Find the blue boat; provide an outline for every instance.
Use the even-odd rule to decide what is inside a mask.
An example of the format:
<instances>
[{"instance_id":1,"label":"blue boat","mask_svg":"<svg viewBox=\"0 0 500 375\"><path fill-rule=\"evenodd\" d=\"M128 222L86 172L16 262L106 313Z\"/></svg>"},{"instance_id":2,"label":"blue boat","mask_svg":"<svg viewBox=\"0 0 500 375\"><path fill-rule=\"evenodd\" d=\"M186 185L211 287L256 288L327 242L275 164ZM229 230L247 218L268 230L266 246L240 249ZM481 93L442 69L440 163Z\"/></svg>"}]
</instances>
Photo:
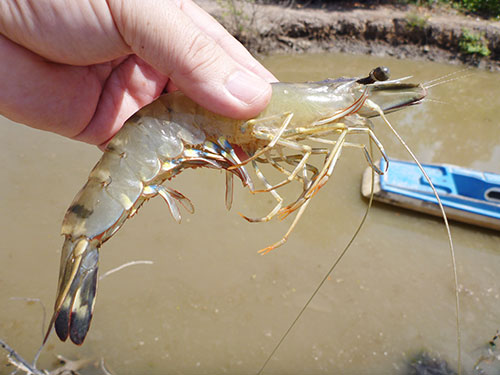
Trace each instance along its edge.
<instances>
[{"instance_id":1,"label":"blue boat","mask_svg":"<svg viewBox=\"0 0 500 375\"><path fill-rule=\"evenodd\" d=\"M446 164L433 165L428 163L422 165L429 176L439 195L448 217L455 220L493 229L500 230L500 174L479 171ZM416 163L390 159L388 171L382 175L375 174L374 199L382 202L434 215L441 216L441 212L433 192ZM362 195L368 198L371 192L372 168L367 168L363 174ZM386 161L382 158L379 163L381 171L386 168Z\"/></svg>"}]
</instances>

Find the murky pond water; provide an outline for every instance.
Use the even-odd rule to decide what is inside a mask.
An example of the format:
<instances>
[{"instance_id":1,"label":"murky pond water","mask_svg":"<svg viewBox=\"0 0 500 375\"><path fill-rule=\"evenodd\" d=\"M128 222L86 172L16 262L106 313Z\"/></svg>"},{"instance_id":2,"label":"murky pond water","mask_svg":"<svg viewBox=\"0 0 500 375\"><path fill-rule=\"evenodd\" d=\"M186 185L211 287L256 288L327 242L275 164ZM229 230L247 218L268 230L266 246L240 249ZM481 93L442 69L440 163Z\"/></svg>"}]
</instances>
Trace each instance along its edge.
<instances>
[{"instance_id":1,"label":"murky pond water","mask_svg":"<svg viewBox=\"0 0 500 375\"><path fill-rule=\"evenodd\" d=\"M265 195L252 196L241 188L236 188L234 209L227 213L224 207L224 174L208 170L186 171L171 184L191 198L196 207L196 215L185 214L181 226L174 223L161 199L151 200L101 251L101 273L131 260L151 260L155 264L130 267L101 280L91 331L81 348L51 337L38 365L49 368L57 353L72 358L103 358L114 374L211 374L216 373L251 374L257 371L353 233L367 207L360 195L360 179L366 163L359 149L346 149L330 182L314 199L286 246L266 256L258 256L256 251L280 238L290 221L249 225L236 213L265 214L273 205L272 197ZM404 374L410 358L423 349L456 365L455 306L451 262L444 228L440 220L377 204L354 244L270 362L265 374ZM2 161L2 183L0 187L0 337L26 357L31 359L41 341L43 312L40 304L12 297L39 298L50 312L55 294L62 238L58 235L63 214L100 155L96 148L1 120L0 157ZM458 75L464 78L431 89L428 102L389 117L393 124L423 162L446 162L500 173L500 74L469 70ZM461 291L463 366L469 372L500 325L500 234L460 224L451 224L456 248ZM378 64L391 67L393 78L413 74L415 81L428 81L460 69L454 66L345 55L306 55L265 57L264 62L282 81L320 80L327 77L363 75ZM381 121L375 121L376 132L391 157L409 159ZM0 374L9 372L2 352Z\"/></svg>"}]
</instances>

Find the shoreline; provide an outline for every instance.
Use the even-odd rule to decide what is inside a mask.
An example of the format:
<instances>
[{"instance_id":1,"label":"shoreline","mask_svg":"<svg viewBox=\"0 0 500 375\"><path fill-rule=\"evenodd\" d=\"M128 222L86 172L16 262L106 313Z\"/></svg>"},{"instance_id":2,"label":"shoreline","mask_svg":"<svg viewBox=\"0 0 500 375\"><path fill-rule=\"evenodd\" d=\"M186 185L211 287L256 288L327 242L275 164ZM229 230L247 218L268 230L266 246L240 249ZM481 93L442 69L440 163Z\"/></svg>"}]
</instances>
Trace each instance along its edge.
<instances>
[{"instance_id":1,"label":"shoreline","mask_svg":"<svg viewBox=\"0 0 500 375\"><path fill-rule=\"evenodd\" d=\"M491 21L461 14L451 9L418 7L410 5L374 4L354 6L347 4L325 7L311 7L293 8L277 5L245 4L238 19L227 14L227 9L222 8L215 0L197 0L198 4L213 16L222 24L254 54L268 54L338 52L354 54L368 54L378 56L390 56L402 59L424 60L454 64L463 64L493 71L500 71L500 21ZM491 52L488 57L461 53L460 42L465 29L477 35L484 34L483 40Z\"/></svg>"}]
</instances>

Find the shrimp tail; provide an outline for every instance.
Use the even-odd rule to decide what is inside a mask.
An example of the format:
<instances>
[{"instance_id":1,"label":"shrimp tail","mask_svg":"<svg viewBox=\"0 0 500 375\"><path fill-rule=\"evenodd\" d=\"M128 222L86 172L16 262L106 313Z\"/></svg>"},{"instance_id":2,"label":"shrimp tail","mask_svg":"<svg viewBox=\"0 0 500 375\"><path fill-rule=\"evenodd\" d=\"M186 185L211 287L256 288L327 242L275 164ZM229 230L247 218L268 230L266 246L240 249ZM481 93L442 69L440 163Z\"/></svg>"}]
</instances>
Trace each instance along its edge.
<instances>
[{"instance_id":1,"label":"shrimp tail","mask_svg":"<svg viewBox=\"0 0 500 375\"><path fill-rule=\"evenodd\" d=\"M66 236L65 242L63 247L58 289L55 307L55 312L49 325L44 341L46 341L53 325L59 338L64 342L69 337L74 344L81 345L83 342L89 329L93 314L97 285L97 274L98 268L99 248L93 242L85 238L72 239L70 236Z\"/></svg>"}]
</instances>

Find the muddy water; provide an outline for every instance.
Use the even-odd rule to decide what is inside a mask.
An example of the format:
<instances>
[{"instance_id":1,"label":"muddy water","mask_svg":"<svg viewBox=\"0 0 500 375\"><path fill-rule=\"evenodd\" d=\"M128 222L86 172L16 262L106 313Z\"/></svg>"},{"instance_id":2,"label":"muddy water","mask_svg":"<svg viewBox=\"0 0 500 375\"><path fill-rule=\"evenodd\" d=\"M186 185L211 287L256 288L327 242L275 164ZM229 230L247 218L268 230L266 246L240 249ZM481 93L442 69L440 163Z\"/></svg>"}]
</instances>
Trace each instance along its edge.
<instances>
[{"instance_id":1,"label":"muddy water","mask_svg":"<svg viewBox=\"0 0 500 375\"><path fill-rule=\"evenodd\" d=\"M154 265L136 265L101 280L92 328L83 346L79 347L51 338L40 360L41 367L50 367L57 353L72 358L103 358L114 374L211 374L216 373L249 374L256 372L355 230L367 205L360 195L360 178L366 163L359 149L346 149L331 182L315 198L287 245L262 258L256 251L281 237L289 221L249 225L237 215L238 210L251 215L265 214L273 205L271 196L252 196L238 186L233 210L227 213L224 207L224 175L210 170L187 171L171 184L191 198L197 209L196 215L185 214L181 226L174 223L160 198L150 202L101 250L101 273L132 260L152 260ZM456 368L455 314L451 262L443 225L436 219L376 204L359 237L266 368L268 374L340 373L345 374L404 374L409 359L423 349L450 362ZM27 358L32 358L42 338L42 305L13 297L39 298L49 311L54 298L62 238L58 235L63 214L101 153L96 148L10 123L2 118L0 144L2 180L0 187L0 336ZM427 103L389 117L422 162L446 162L500 173L500 75L469 69L467 77L432 89ZM500 325L500 236L494 232L463 225L452 224L461 290L463 365L468 372ZM316 80L343 75L360 75L381 64L391 67L393 76L415 75L415 81L427 81L458 70L455 66L344 55L271 56L263 61L281 80ZM376 132L391 157L409 158L380 121L376 121ZM7 373L2 354L0 373Z\"/></svg>"}]
</instances>

